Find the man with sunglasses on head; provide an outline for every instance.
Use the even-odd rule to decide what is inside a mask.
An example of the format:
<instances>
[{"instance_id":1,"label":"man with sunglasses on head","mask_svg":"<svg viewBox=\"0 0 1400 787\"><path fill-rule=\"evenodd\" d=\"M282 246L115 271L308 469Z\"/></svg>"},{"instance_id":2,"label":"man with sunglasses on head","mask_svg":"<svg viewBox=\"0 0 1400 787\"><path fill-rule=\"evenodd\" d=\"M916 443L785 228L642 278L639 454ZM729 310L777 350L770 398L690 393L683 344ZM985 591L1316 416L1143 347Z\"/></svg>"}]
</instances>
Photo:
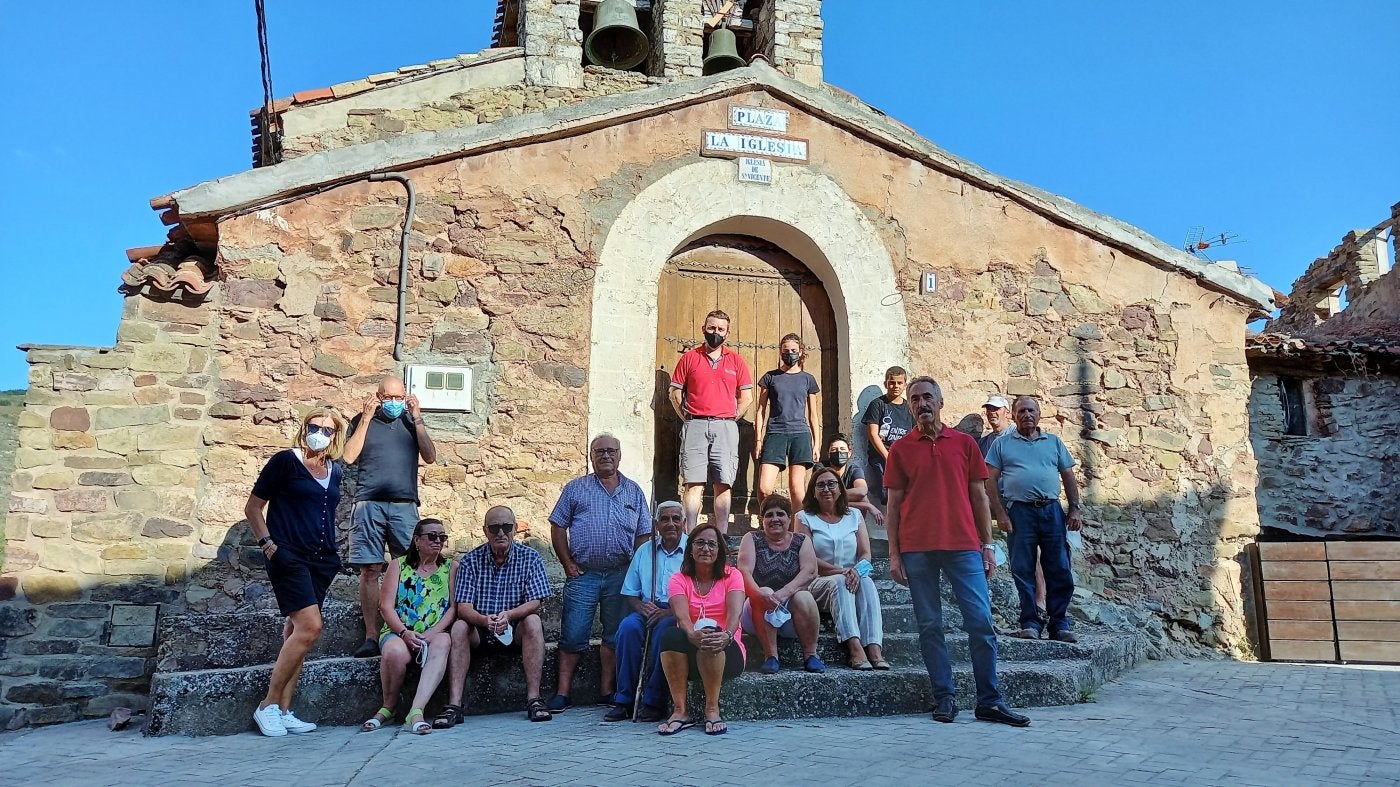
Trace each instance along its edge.
<instances>
[{"instance_id":1,"label":"man with sunglasses on head","mask_svg":"<svg viewBox=\"0 0 1400 787\"><path fill-rule=\"evenodd\" d=\"M553 595L542 557L534 548L515 542L516 517L507 506L493 506L485 515L484 530L487 542L463 555L459 562L454 597L458 619L451 628L452 644L449 660L449 707L457 710L453 719L446 714L433 724L438 728L450 727L461 719L465 684L473 649L508 649L519 652L525 673L527 693L526 714L530 721L549 721L552 717L539 693L545 644L539 612L541 601Z\"/></svg>"},{"instance_id":2,"label":"man with sunglasses on head","mask_svg":"<svg viewBox=\"0 0 1400 787\"><path fill-rule=\"evenodd\" d=\"M551 525L551 544L565 572L557 691L548 703L548 710L556 713L569 709L573 675L581 656L587 651L595 615L601 619L602 632L600 689L605 703L610 703L615 687L615 635L627 608L621 594L625 574L636 549L650 538L653 529L646 498L640 486L620 473L621 453L620 440L606 432L594 438L589 445L589 456L594 472L566 484L549 518Z\"/></svg>"},{"instance_id":3,"label":"man with sunglasses on head","mask_svg":"<svg viewBox=\"0 0 1400 787\"><path fill-rule=\"evenodd\" d=\"M436 460L436 448L428 433L417 397L407 394L402 380L385 376L375 393L364 398L361 412L350 420L351 433L345 445L344 460L358 469L348 563L359 569L359 598L366 637L353 656L368 657L379 655L378 638L380 627L378 604L381 578L386 566L385 554L386 540L390 554L396 558L406 554L418 519L418 460L431 464Z\"/></svg>"}]
</instances>

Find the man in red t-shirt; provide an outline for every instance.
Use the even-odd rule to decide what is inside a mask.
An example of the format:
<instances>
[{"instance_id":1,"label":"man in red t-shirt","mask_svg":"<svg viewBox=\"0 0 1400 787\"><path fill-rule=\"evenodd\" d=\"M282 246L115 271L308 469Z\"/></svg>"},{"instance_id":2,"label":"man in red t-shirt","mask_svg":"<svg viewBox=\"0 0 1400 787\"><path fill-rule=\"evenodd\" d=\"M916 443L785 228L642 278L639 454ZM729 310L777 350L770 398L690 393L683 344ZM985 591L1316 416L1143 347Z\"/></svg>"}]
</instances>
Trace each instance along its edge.
<instances>
[{"instance_id":1,"label":"man in red t-shirt","mask_svg":"<svg viewBox=\"0 0 1400 787\"><path fill-rule=\"evenodd\" d=\"M975 718L1020 727L1028 726L1031 720L1006 708L998 688L996 672L996 638L987 581L995 570L989 505L984 482L989 475L975 439L941 423L943 396L937 381L925 376L910 381L906 397L917 428L890 446L884 481L888 493L887 528L892 579L910 587L924 661L931 681L935 702L933 720L952 723L957 713L952 672L944 638L940 578L946 575L963 616L963 629L968 635L977 695Z\"/></svg>"},{"instance_id":2,"label":"man in red t-shirt","mask_svg":"<svg viewBox=\"0 0 1400 787\"><path fill-rule=\"evenodd\" d=\"M688 528L698 525L705 482L713 482L714 520L723 530L728 527L730 508L730 490L738 469L738 438L737 417L745 413L752 402L753 380L748 366L740 355L724 346L731 320L725 312L716 309L707 315L702 327L706 342L683 353L672 374L669 400L682 420L680 463Z\"/></svg>"}]
</instances>

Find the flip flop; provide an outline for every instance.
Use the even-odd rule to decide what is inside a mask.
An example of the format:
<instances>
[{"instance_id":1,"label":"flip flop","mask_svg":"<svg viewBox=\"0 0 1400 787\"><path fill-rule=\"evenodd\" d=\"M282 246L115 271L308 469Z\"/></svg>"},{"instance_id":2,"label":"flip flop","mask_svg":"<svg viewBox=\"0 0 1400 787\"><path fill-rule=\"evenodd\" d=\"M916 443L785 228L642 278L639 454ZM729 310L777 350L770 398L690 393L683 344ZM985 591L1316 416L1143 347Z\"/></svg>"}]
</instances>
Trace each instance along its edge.
<instances>
[{"instance_id":1,"label":"flip flop","mask_svg":"<svg viewBox=\"0 0 1400 787\"><path fill-rule=\"evenodd\" d=\"M728 733L727 724L723 719L717 719L715 720L706 720L704 723L704 731L706 735L722 735Z\"/></svg>"},{"instance_id":2,"label":"flip flop","mask_svg":"<svg viewBox=\"0 0 1400 787\"><path fill-rule=\"evenodd\" d=\"M670 736L695 726L694 722L688 720L678 719L669 719L658 728L658 734L664 736Z\"/></svg>"},{"instance_id":3,"label":"flip flop","mask_svg":"<svg viewBox=\"0 0 1400 787\"><path fill-rule=\"evenodd\" d=\"M362 732L370 732L378 730L387 722L392 720L393 712L389 708L381 707L374 716L362 724L360 730Z\"/></svg>"}]
</instances>

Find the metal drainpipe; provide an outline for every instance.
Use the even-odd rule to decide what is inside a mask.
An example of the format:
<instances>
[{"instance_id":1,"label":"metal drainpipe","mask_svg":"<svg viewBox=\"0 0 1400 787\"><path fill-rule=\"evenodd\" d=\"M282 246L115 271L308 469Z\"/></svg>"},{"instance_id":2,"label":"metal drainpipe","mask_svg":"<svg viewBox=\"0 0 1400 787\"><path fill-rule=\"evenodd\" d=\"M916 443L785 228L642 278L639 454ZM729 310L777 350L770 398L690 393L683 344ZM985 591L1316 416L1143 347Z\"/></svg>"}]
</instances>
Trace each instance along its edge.
<instances>
[{"instance_id":1,"label":"metal drainpipe","mask_svg":"<svg viewBox=\"0 0 1400 787\"><path fill-rule=\"evenodd\" d=\"M407 202L401 239L397 295L397 318L393 357L397 361L401 361L406 317L406 291L408 271L409 241L416 200L416 193L413 185L406 175L391 172L369 174L368 182L394 181L403 185L407 194Z\"/></svg>"}]
</instances>

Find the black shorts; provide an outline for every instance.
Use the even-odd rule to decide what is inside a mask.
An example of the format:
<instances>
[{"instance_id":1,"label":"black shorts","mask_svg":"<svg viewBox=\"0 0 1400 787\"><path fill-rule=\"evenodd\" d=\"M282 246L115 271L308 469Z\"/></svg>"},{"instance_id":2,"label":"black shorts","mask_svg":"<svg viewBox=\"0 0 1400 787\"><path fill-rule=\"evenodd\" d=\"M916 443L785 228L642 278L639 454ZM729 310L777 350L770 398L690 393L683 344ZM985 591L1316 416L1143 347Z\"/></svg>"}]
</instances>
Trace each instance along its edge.
<instances>
[{"instance_id":1,"label":"black shorts","mask_svg":"<svg viewBox=\"0 0 1400 787\"><path fill-rule=\"evenodd\" d=\"M281 613L285 616L310 606L319 606L324 602L330 585L341 568L340 557L334 553L304 554L280 545L271 558L266 561L266 571Z\"/></svg>"},{"instance_id":2,"label":"black shorts","mask_svg":"<svg viewBox=\"0 0 1400 787\"><path fill-rule=\"evenodd\" d=\"M684 653L689 657L689 680L696 681L701 680L696 659L697 648L680 628L670 627L663 633L661 641L661 650ZM722 680L728 681L740 675L744 668L744 658L737 643L732 641L725 650L725 662Z\"/></svg>"},{"instance_id":3,"label":"black shorts","mask_svg":"<svg viewBox=\"0 0 1400 787\"><path fill-rule=\"evenodd\" d=\"M513 635L510 645L503 644L486 627L472 625L472 629L478 638L477 649L487 651L497 651L501 652L512 651L518 651L522 649L520 632L518 626L519 620L509 624Z\"/></svg>"},{"instance_id":4,"label":"black shorts","mask_svg":"<svg viewBox=\"0 0 1400 787\"><path fill-rule=\"evenodd\" d=\"M759 458L760 463L775 465L781 468L797 465L809 468L813 465L812 457L813 453L811 433L805 431L797 433L769 433L765 435Z\"/></svg>"}]
</instances>

